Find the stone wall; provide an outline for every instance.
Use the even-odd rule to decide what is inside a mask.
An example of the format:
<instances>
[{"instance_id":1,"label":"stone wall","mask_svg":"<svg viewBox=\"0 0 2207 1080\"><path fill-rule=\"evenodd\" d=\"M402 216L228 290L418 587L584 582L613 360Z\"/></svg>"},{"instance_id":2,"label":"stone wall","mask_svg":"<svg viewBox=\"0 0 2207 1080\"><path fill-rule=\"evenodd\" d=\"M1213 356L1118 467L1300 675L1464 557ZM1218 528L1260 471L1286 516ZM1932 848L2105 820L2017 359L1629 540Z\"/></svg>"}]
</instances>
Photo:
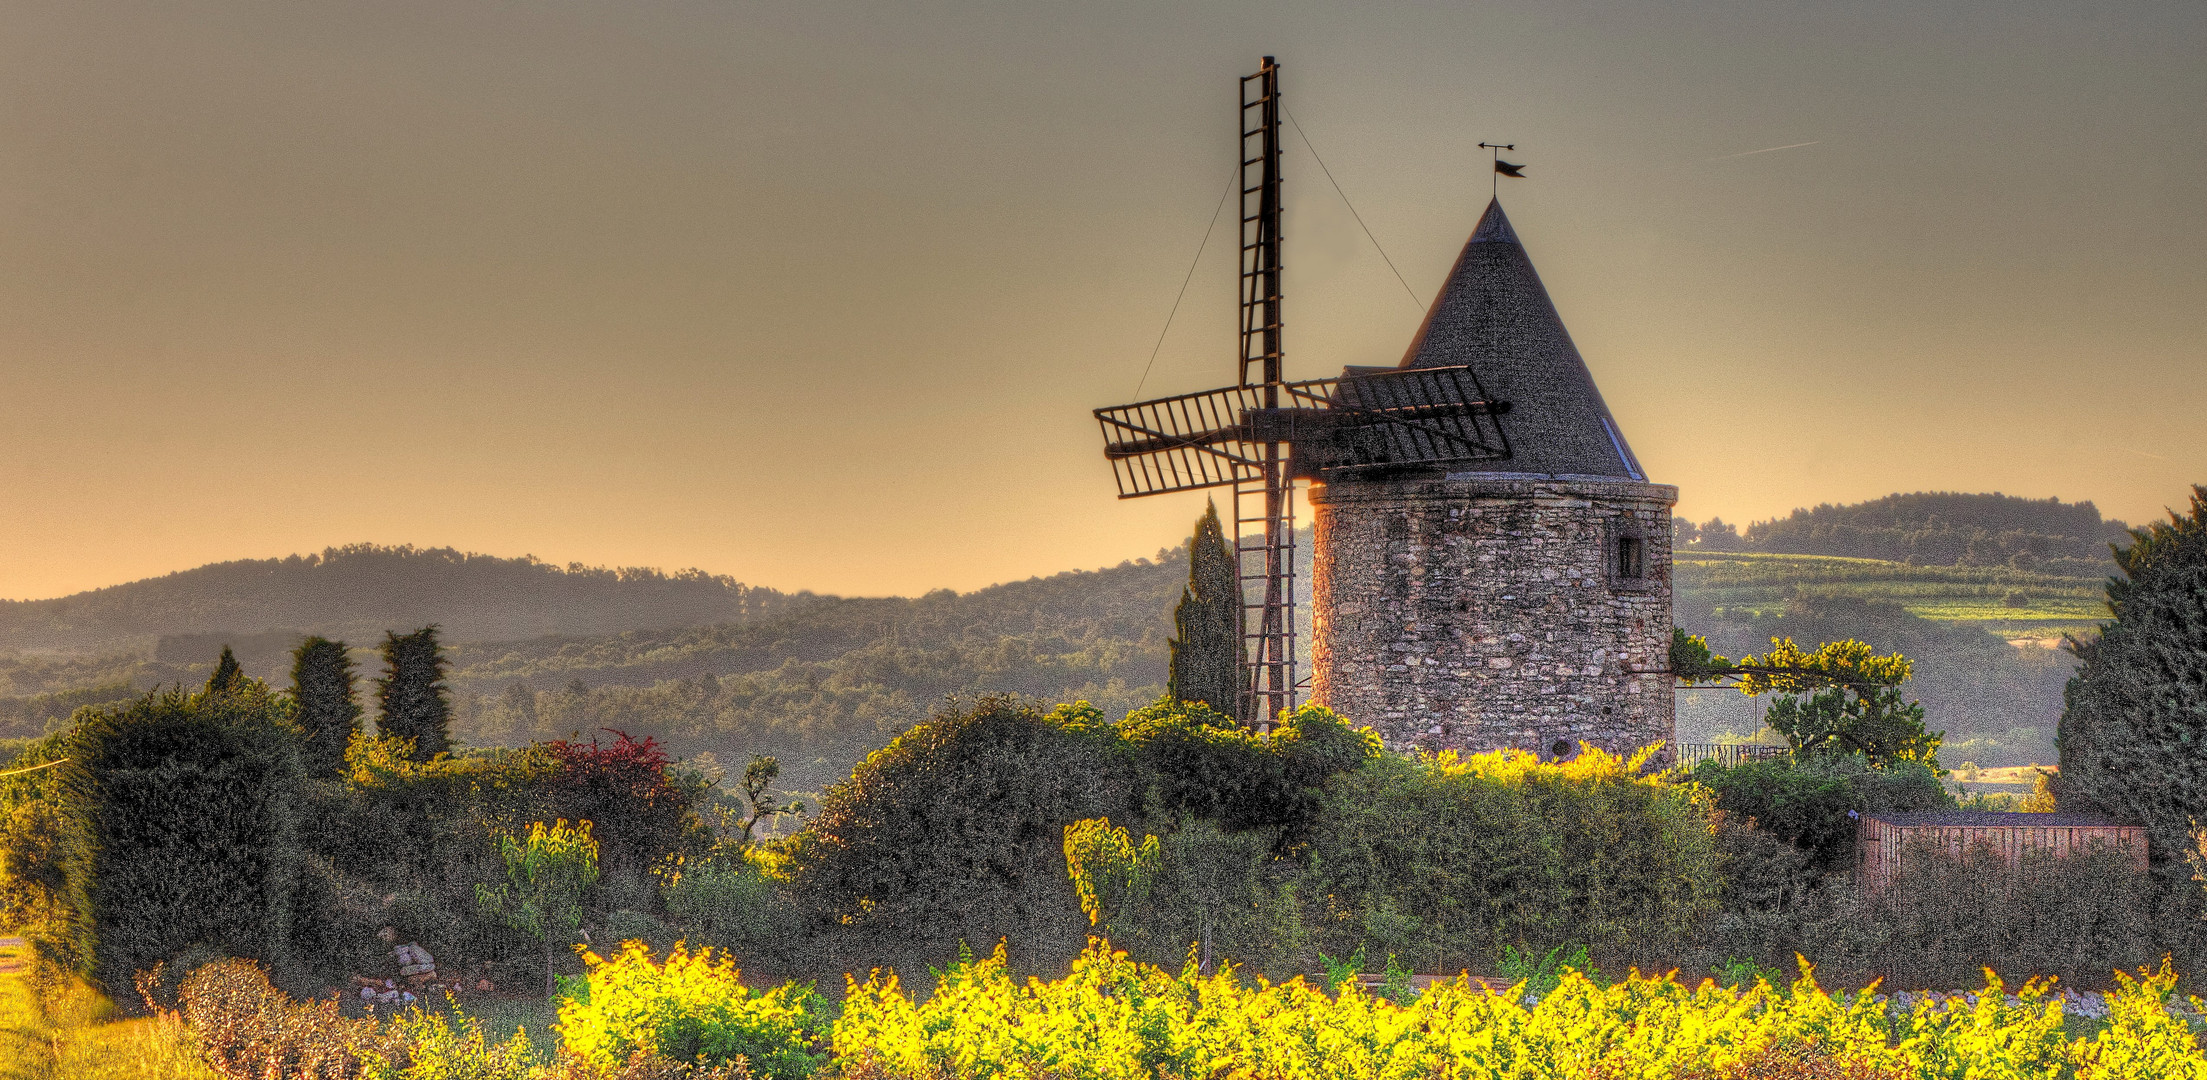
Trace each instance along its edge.
<instances>
[{"instance_id":1,"label":"stone wall","mask_svg":"<svg viewBox=\"0 0 2207 1080\"><path fill-rule=\"evenodd\" d=\"M1460 473L1444 479L1336 483L1312 488L1316 538L1313 578L1313 699L1379 731L1390 748L1485 750L1514 746L1548 755L1559 739L1621 752L1674 738L1673 687L1667 672L1671 624L1670 509L1677 499L1676 487L1619 480ZM1638 540L1643 575L1619 577L1620 541Z\"/></svg>"}]
</instances>

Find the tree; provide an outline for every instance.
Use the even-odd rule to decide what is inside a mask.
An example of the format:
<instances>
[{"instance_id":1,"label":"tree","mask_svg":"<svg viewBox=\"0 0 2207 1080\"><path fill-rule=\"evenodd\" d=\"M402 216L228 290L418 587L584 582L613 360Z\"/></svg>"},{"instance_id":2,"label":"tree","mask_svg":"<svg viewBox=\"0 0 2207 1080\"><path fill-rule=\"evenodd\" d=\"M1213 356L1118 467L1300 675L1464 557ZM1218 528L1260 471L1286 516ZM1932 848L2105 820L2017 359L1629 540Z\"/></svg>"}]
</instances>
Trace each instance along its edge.
<instances>
[{"instance_id":1,"label":"tree","mask_svg":"<svg viewBox=\"0 0 2207 1080\"><path fill-rule=\"evenodd\" d=\"M1923 705L1903 698L1898 686L1912 678L1912 663L1899 652L1881 655L1864 642L1849 640L1825 643L1813 652L1803 651L1789 638L1773 638L1771 652L1734 661L1712 652L1703 638L1675 628L1669 656L1671 674L1686 685L1719 683L1729 679L1747 695L1777 694L1766 715L1766 724L1787 738L1796 756L1825 751L1860 754L1879 769L1901 761L1921 762L1937 770L1936 753L1944 734L1925 729Z\"/></svg>"},{"instance_id":2,"label":"tree","mask_svg":"<svg viewBox=\"0 0 2207 1080\"><path fill-rule=\"evenodd\" d=\"M414 739L414 761L426 760L449 749L449 708L445 675L450 664L438 640L435 624L402 636L389 631L380 651L385 664L385 675L378 680L379 736Z\"/></svg>"},{"instance_id":3,"label":"tree","mask_svg":"<svg viewBox=\"0 0 2207 1080\"><path fill-rule=\"evenodd\" d=\"M554 993L554 963L557 945L570 942L581 923L584 893L598 882L597 844L591 836L592 823L586 820L571 829L564 818L549 828L537 821L525 838L509 834L500 836L498 850L508 881L495 890L479 882L476 887L477 902L488 912L502 917L510 926L542 941L546 966L546 997Z\"/></svg>"},{"instance_id":4,"label":"tree","mask_svg":"<svg viewBox=\"0 0 2207 1080\"><path fill-rule=\"evenodd\" d=\"M755 830L762 821L785 815L801 815L805 810L804 802L796 800L783 804L772 798L771 787L781 771L778 759L770 755L753 755L746 767L742 782L746 811L739 845L748 849L754 842Z\"/></svg>"},{"instance_id":5,"label":"tree","mask_svg":"<svg viewBox=\"0 0 2207 1080\"><path fill-rule=\"evenodd\" d=\"M238 689L245 678L230 646L224 645L216 666L205 688L208 694L233 692Z\"/></svg>"},{"instance_id":6,"label":"tree","mask_svg":"<svg viewBox=\"0 0 2207 1080\"><path fill-rule=\"evenodd\" d=\"M1898 687L1912 676L1912 663L1898 652L1879 656L1868 644L1853 640L1825 643L1812 653L1803 651L1788 638L1778 638L1767 656L1742 658L1741 690L1747 694L1776 693L1765 723L1788 739L1796 754L1829 750L1861 754L1880 769L1898 761L1923 762L1937 768L1936 753L1944 733L1926 731L1922 704L1904 699Z\"/></svg>"},{"instance_id":7,"label":"tree","mask_svg":"<svg viewBox=\"0 0 2207 1080\"><path fill-rule=\"evenodd\" d=\"M1714 517L1697 528L1698 547L1707 551L1729 552L1742 550L1743 544L1736 526Z\"/></svg>"},{"instance_id":8,"label":"tree","mask_svg":"<svg viewBox=\"0 0 2207 1080\"><path fill-rule=\"evenodd\" d=\"M354 664L344 643L310 635L293 651L292 694L296 704L295 719L307 736L302 760L307 775L315 777L335 777L343 767L346 748L358 728L363 709L356 699Z\"/></svg>"},{"instance_id":9,"label":"tree","mask_svg":"<svg viewBox=\"0 0 2207 1080\"><path fill-rule=\"evenodd\" d=\"M2110 578L2105 589L2112 618L2093 639L2068 641L2082 662L2067 687L2057 738L2061 764L2053 788L2062 810L2101 813L2127 823L2145 825L2154 862L2165 874L2179 870L2190 843L2191 819L2207 820L2207 487L2194 486L2189 512L2130 532L2131 544L2113 549L2120 575Z\"/></svg>"},{"instance_id":10,"label":"tree","mask_svg":"<svg viewBox=\"0 0 2207 1080\"><path fill-rule=\"evenodd\" d=\"M1197 523L1189 545L1190 577L1174 613L1176 636L1169 642L1170 658L1168 693L1177 700L1203 702L1229 717L1242 717L1243 679L1243 608L1236 557L1227 542L1214 504L1210 504Z\"/></svg>"}]
</instances>

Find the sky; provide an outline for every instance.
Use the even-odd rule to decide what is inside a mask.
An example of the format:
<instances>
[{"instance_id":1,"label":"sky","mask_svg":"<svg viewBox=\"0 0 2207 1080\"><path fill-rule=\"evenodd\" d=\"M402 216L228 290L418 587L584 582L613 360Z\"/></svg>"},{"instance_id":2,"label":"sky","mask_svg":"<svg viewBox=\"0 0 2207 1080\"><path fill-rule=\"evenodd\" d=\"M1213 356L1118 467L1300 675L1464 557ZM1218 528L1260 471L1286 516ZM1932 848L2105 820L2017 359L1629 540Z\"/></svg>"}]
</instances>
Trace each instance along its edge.
<instances>
[{"instance_id":1,"label":"sky","mask_svg":"<svg viewBox=\"0 0 2207 1080\"><path fill-rule=\"evenodd\" d=\"M1515 143L1527 179L1501 181L1503 203L1650 478L1680 487L1679 514L1747 523L1804 506L1927 489L2083 499L2134 523L2182 502L2207 470L2207 8L2196 0L1415 3L750 3L727 0L0 1L0 533L0 598L44 598L200 565L370 541L615 566L697 567L771 587L866 595L962 589L1153 554L1186 536L1202 494L1118 502L1090 409L1233 381L1233 222L1201 245L1235 160L1236 78L1277 55L1292 129L1285 165L1286 369L1299 379L1396 361L1489 195L1486 141Z\"/></svg>"}]
</instances>

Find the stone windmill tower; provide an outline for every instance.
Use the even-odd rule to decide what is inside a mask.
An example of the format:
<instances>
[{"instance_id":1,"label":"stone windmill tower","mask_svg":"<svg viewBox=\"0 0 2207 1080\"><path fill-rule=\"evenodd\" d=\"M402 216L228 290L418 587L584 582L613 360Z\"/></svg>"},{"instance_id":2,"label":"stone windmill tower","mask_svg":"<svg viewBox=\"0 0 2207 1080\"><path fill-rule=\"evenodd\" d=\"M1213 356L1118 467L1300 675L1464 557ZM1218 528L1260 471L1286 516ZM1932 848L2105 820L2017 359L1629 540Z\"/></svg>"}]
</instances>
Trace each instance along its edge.
<instances>
[{"instance_id":1,"label":"stone windmill tower","mask_svg":"<svg viewBox=\"0 0 2207 1080\"><path fill-rule=\"evenodd\" d=\"M1482 750L1513 746L1546 754L1568 753L1581 741L1620 752L1672 737L1669 511L1677 489L1647 482L1498 203L1489 206L1399 367L1345 369L1339 377L1291 382L1283 376L1279 68L1269 56L1242 89L1242 356L1235 386L1095 410L1122 499L1224 486L1234 489L1233 541L1247 609L1244 722L1261 726L1308 695L1381 732L1390 747ZM1294 482L1307 480L1316 523L1312 587L1312 676L1306 683L1295 670Z\"/></svg>"},{"instance_id":2,"label":"stone windmill tower","mask_svg":"<svg viewBox=\"0 0 2207 1080\"><path fill-rule=\"evenodd\" d=\"M1672 739L1670 516L1677 488L1647 482L1498 200L1483 215L1400 364L1406 370L1469 366L1499 409L1509 455L1329 478L1308 495L1316 516L1312 598L1314 699L1380 731L1392 747L1482 750L1513 746L1545 754L1570 753L1579 741L1618 751Z\"/></svg>"}]
</instances>

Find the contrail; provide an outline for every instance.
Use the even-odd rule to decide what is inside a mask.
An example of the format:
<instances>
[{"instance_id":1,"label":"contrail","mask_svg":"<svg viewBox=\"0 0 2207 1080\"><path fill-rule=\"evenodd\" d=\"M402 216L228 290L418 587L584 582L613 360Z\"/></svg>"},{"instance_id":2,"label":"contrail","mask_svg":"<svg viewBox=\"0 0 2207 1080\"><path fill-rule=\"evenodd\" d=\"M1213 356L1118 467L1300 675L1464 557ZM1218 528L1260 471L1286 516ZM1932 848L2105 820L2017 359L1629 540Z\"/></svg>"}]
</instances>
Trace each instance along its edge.
<instances>
[{"instance_id":1,"label":"contrail","mask_svg":"<svg viewBox=\"0 0 2207 1080\"><path fill-rule=\"evenodd\" d=\"M1720 156L1710 160L1723 160L1815 145L1819 144L1821 139L1807 142L1779 146Z\"/></svg>"}]
</instances>

